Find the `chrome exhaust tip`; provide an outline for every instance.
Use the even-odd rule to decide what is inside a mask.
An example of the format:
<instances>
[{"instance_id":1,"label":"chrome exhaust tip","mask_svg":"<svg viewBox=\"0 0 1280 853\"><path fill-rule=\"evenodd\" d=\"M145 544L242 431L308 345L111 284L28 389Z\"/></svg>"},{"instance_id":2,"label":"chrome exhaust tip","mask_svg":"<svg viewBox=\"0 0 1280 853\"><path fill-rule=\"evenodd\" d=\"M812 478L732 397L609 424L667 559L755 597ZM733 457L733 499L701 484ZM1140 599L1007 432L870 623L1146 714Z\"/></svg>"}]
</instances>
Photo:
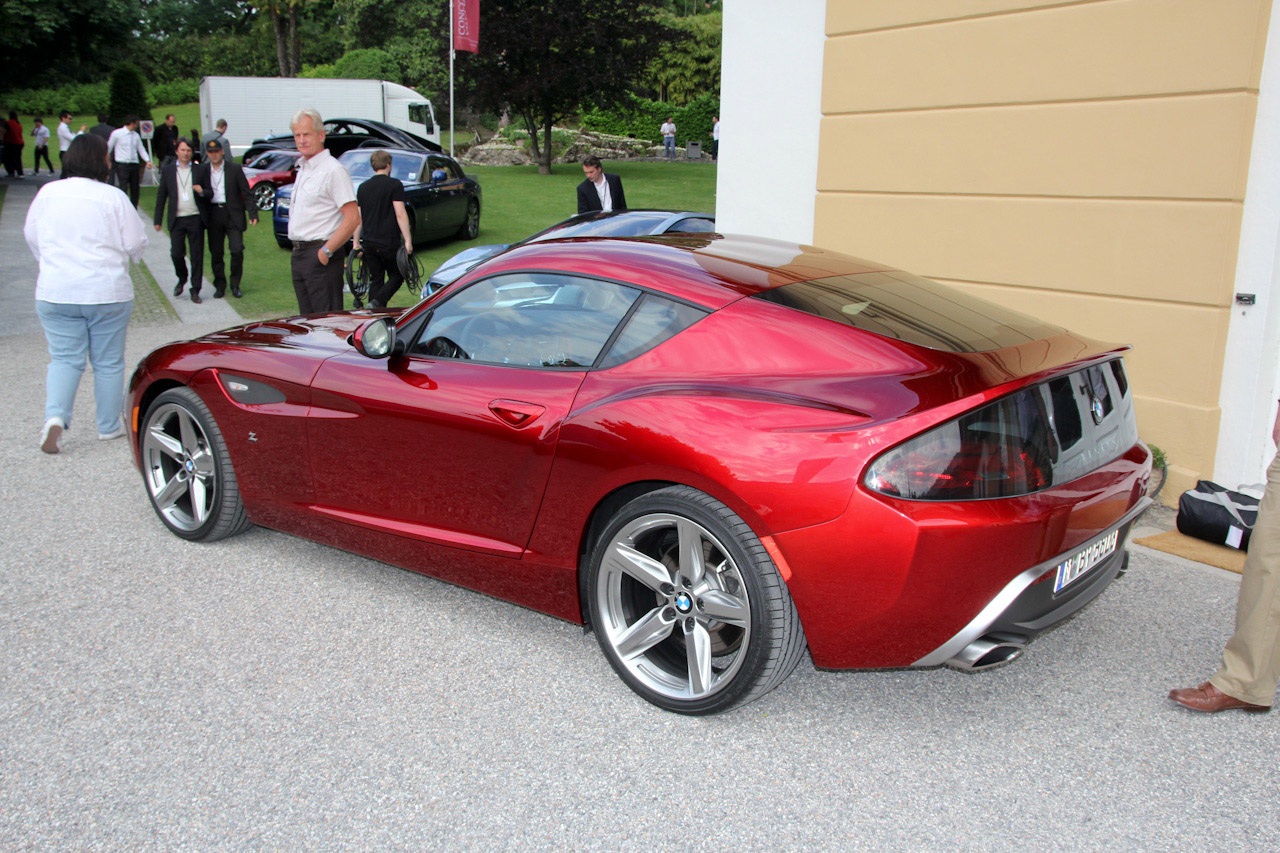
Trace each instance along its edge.
<instances>
[{"instance_id":1,"label":"chrome exhaust tip","mask_svg":"<svg viewBox=\"0 0 1280 853\"><path fill-rule=\"evenodd\" d=\"M985 671L1008 664L1020 656L1026 647L1028 639L1020 635L997 633L991 633L972 642L953 658L947 661L946 665L958 670L969 672Z\"/></svg>"}]
</instances>

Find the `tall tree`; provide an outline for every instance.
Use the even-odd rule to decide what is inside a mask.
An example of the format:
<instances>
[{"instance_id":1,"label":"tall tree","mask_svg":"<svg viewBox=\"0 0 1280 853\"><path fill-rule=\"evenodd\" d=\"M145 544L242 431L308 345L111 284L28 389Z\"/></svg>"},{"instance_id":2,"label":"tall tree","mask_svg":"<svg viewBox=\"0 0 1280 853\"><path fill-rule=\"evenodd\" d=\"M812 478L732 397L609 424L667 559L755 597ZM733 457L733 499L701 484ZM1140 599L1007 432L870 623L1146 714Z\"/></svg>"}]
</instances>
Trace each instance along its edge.
<instances>
[{"instance_id":1,"label":"tall tree","mask_svg":"<svg viewBox=\"0 0 1280 853\"><path fill-rule=\"evenodd\" d=\"M280 77L297 77L301 70L301 43L299 31L299 18L300 8L306 0L266 0L264 7L269 14L275 38L276 54Z\"/></svg>"},{"instance_id":2,"label":"tall tree","mask_svg":"<svg viewBox=\"0 0 1280 853\"><path fill-rule=\"evenodd\" d=\"M335 0L335 11L343 18L341 31L344 46L348 51L360 49L380 49L391 55L400 69L400 75L388 78L430 94L436 104L443 104L441 93L447 88L448 40L448 0Z\"/></svg>"},{"instance_id":3,"label":"tall tree","mask_svg":"<svg viewBox=\"0 0 1280 853\"><path fill-rule=\"evenodd\" d=\"M576 113L585 102L606 106L622 102L651 60L659 43L676 37L676 32L656 18L660 4L651 0L484 0L480 7L480 54L459 54L459 63L474 85L476 96L484 106L499 112L506 106L522 118L531 134L540 174L550 174L552 156L551 133L554 123Z\"/></svg>"},{"instance_id":4,"label":"tall tree","mask_svg":"<svg viewBox=\"0 0 1280 853\"><path fill-rule=\"evenodd\" d=\"M709 92L718 93L720 88L722 25L722 13L714 12L683 17L667 16L667 21L684 36L677 40L665 42L660 46L650 68L659 99L681 105L686 104L699 95Z\"/></svg>"},{"instance_id":5,"label":"tall tree","mask_svg":"<svg viewBox=\"0 0 1280 853\"><path fill-rule=\"evenodd\" d=\"M151 38L164 38L174 36L208 35L224 31L230 31L242 34L249 31L257 14L256 8L246 0L140 0L142 16L139 29L141 35Z\"/></svg>"},{"instance_id":6,"label":"tall tree","mask_svg":"<svg viewBox=\"0 0 1280 853\"><path fill-rule=\"evenodd\" d=\"M38 68L41 84L49 85L97 74L114 65L133 37L133 31L140 16L139 0L103 0L87 3L76 0L0 0L0 53L4 58L0 79L0 92L31 84Z\"/></svg>"}]
</instances>

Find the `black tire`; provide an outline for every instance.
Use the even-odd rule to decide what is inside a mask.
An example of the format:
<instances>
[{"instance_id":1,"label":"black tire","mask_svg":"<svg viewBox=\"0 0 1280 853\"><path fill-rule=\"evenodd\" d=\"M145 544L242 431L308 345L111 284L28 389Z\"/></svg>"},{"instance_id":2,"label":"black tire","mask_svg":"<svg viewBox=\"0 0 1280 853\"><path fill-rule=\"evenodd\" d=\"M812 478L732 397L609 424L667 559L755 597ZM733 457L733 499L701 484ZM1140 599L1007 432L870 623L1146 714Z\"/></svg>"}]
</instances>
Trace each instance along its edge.
<instances>
[{"instance_id":1,"label":"black tire","mask_svg":"<svg viewBox=\"0 0 1280 853\"><path fill-rule=\"evenodd\" d=\"M613 516L594 545L585 571L588 617L607 659L625 683L644 699L664 709L688 715L715 714L748 703L774 689L797 667L806 647L802 626L788 590L762 543L746 523L724 504L693 488L678 486L654 491L630 501ZM697 543L686 558L682 544Z\"/></svg>"},{"instance_id":2,"label":"black tire","mask_svg":"<svg viewBox=\"0 0 1280 853\"><path fill-rule=\"evenodd\" d=\"M162 393L152 402L143 419L139 436L144 483L153 508L160 519L176 536L193 541L213 541L240 533L250 527L239 493L237 480L221 433L211 413L196 393L187 388L175 388Z\"/></svg>"},{"instance_id":3,"label":"black tire","mask_svg":"<svg viewBox=\"0 0 1280 853\"><path fill-rule=\"evenodd\" d=\"M292 250L293 246L291 241L285 238L280 237L276 236L276 241L279 247L283 249Z\"/></svg>"},{"instance_id":4,"label":"black tire","mask_svg":"<svg viewBox=\"0 0 1280 853\"><path fill-rule=\"evenodd\" d=\"M474 199L470 199L468 203L466 218L458 231L458 235L461 239L472 240L476 239L479 233L480 211L478 202Z\"/></svg>"}]
</instances>

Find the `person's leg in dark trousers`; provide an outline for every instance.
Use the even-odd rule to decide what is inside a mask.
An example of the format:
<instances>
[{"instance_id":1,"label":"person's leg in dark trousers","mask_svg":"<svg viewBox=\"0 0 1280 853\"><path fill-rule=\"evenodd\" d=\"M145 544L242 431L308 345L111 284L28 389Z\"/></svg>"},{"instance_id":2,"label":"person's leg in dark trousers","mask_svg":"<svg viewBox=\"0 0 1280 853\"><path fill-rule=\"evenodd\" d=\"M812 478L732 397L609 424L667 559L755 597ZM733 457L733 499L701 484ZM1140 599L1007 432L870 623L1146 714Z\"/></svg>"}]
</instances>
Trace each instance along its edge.
<instances>
[{"instance_id":1,"label":"person's leg in dark trousers","mask_svg":"<svg viewBox=\"0 0 1280 853\"><path fill-rule=\"evenodd\" d=\"M343 311L344 269L347 253L343 247L333 254L327 265L320 264L317 258L315 262L325 281L325 286L328 296L328 311Z\"/></svg>"},{"instance_id":2,"label":"person's leg in dark trousers","mask_svg":"<svg viewBox=\"0 0 1280 853\"><path fill-rule=\"evenodd\" d=\"M176 292L180 294L190 278L186 260L186 249L187 235L184 229L185 221L192 217L177 217L170 230L170 254L177 280Z\"/></svg>"},{"instance_id":3,"label":"person's leg in dark trousers","mask_svg":"<svg viewBox=\"0 0 1280 853\"><path fill-rule=\"evenodd\" d=\"M223 297L227 285L224 262L225 237L229 228L229 218L225 206L214 206L210 213L207 232L215 299Z\"/></svg>"},{"instance_id":4,"label":"person's leg in dark trousers","mask_svg":"<svg viewBox=\"0 0 1280 853\"><path fill-rule=\"evenodd\" d=\"M171 234L171 257L180 282L186 280L187 266L183 259L184 252L190 259L190 274L191 293L198 294L202 285L204 250L204 232L199 215L176 217Z\"/></svg>"},{"instance_id":5,"label":"person's leg in dark trousers","mask_svg":"<svg viewBox=\"0 0 1280 853\"><path fill-rule=\"evenodd\" d=\"M299 313L305 315L315 313L312 306L310 292L307 286L307 273L310 269L307 260L307 253L312 250L302 246L295 246L292 251L290 262L292 282L299 308Z\"/></svg>"},{"instance_id":6,"label":"person's leg in dark trousers","mask_svg":"<svg viewBox=\"0 0 1280 853\"><path fill-rule=\"evenodd\" d=\"M241 294L240 284L243 270L244 244L244 232L235 227L228 216L226 220L226 231L230 255L230 288L233 296L239 298Z\"/></svg>"},{"instance_id":7,"label":"person's leg in dark trousers","mask_svg":"<svg viewBox=\"0 0 1280 853\"><path fill-rule=\"evenodd\" d=\"M404 279L396 262L396 250L377 249L371 255L366 248L366 263L370 263L371 257L376 259L378 276L371 278L370 294L369 307L385 307L401 286ZM381 272L385 268L387 283L383 284ZM375 268L371 265L370 269L372 273Z\"/></svg>"},{"instance_id":8,"label":"person's leg in dark trousers","mask_svg":"<svg viewBox=\"0 0 1280 853\"><path fill-rule=\"evenodd\" d=\"M53 167L49 157L48 148L47 146L44 147L36 147L35 150L33 166L33 172L38 174L40 161L42 156L51 175L53 172Z\"/></svg>"},{"instance_id":9,"label":"person's leg in dark trousers","mask_svg":"<svg viewBox=\"0 0 1280 853\"><path fill-rule=\"evenodd\" d=\"M291 270L295 294L298 300L300 314L324 313L343 310L342 298L345 251L340 249L329 260L328 264L321 264L317 256L321 241L295 245L291 259Z\"/></svg>"},{"instance_id":10,"label":"person's leg in dark trousers","mask_svg":"<svg viewBox=\"0 0 1280 853\"><path fill-rule=\"evenodd\" d=\"M141 164L133 163L117 163L119 187L128 193L132 206L137 207L140 193L140 174Z\"/></svg>"},{"instance_id":11,"label":"person's leg in dark trousers","mask_svg":"<svg viewBox=\"0 0 1280 853\"><path fill-rule=\"evenodd\" d=\"M385 257L379 249L365 243L363 247L363 261L369 277L369 290L365 298L366 304L370 307L375 307L375 294L383 289L386 273Z\"/></svg>"}]
</instances>

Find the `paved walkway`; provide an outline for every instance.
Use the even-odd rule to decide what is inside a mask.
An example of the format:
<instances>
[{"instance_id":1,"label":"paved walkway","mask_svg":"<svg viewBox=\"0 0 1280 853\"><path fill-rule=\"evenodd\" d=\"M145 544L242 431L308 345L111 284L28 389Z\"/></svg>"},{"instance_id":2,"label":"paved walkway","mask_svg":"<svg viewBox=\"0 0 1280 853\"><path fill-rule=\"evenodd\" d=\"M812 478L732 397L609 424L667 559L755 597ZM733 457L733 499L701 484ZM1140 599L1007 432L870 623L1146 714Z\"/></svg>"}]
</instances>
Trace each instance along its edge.
<instances>
[{"instance_id":1,"label":"paved walkway","mask_svg":"<svg viewBox=\"0 0 1280 853\"><path fill-rule=\"evenodd\" d=\"M0 178L6 187L4 204L0 212L0 337L40 330L34 302L34 290L39 266L26 244L23 232L27 210L39 189L53 177L42 175L19 179ZM168 231L155 232L150 217L139 212L150 239L142 262L154 283L134 267L135 307L130 326L148 325L176 320L189 324L229 326L239 323L242 319L228 300L213 299L211 288L204 288L204 302L199 305L192 304L186 294L179 298L172 297L172 286L176 281L169 253Z\"/></svg>"}]
</instances>

